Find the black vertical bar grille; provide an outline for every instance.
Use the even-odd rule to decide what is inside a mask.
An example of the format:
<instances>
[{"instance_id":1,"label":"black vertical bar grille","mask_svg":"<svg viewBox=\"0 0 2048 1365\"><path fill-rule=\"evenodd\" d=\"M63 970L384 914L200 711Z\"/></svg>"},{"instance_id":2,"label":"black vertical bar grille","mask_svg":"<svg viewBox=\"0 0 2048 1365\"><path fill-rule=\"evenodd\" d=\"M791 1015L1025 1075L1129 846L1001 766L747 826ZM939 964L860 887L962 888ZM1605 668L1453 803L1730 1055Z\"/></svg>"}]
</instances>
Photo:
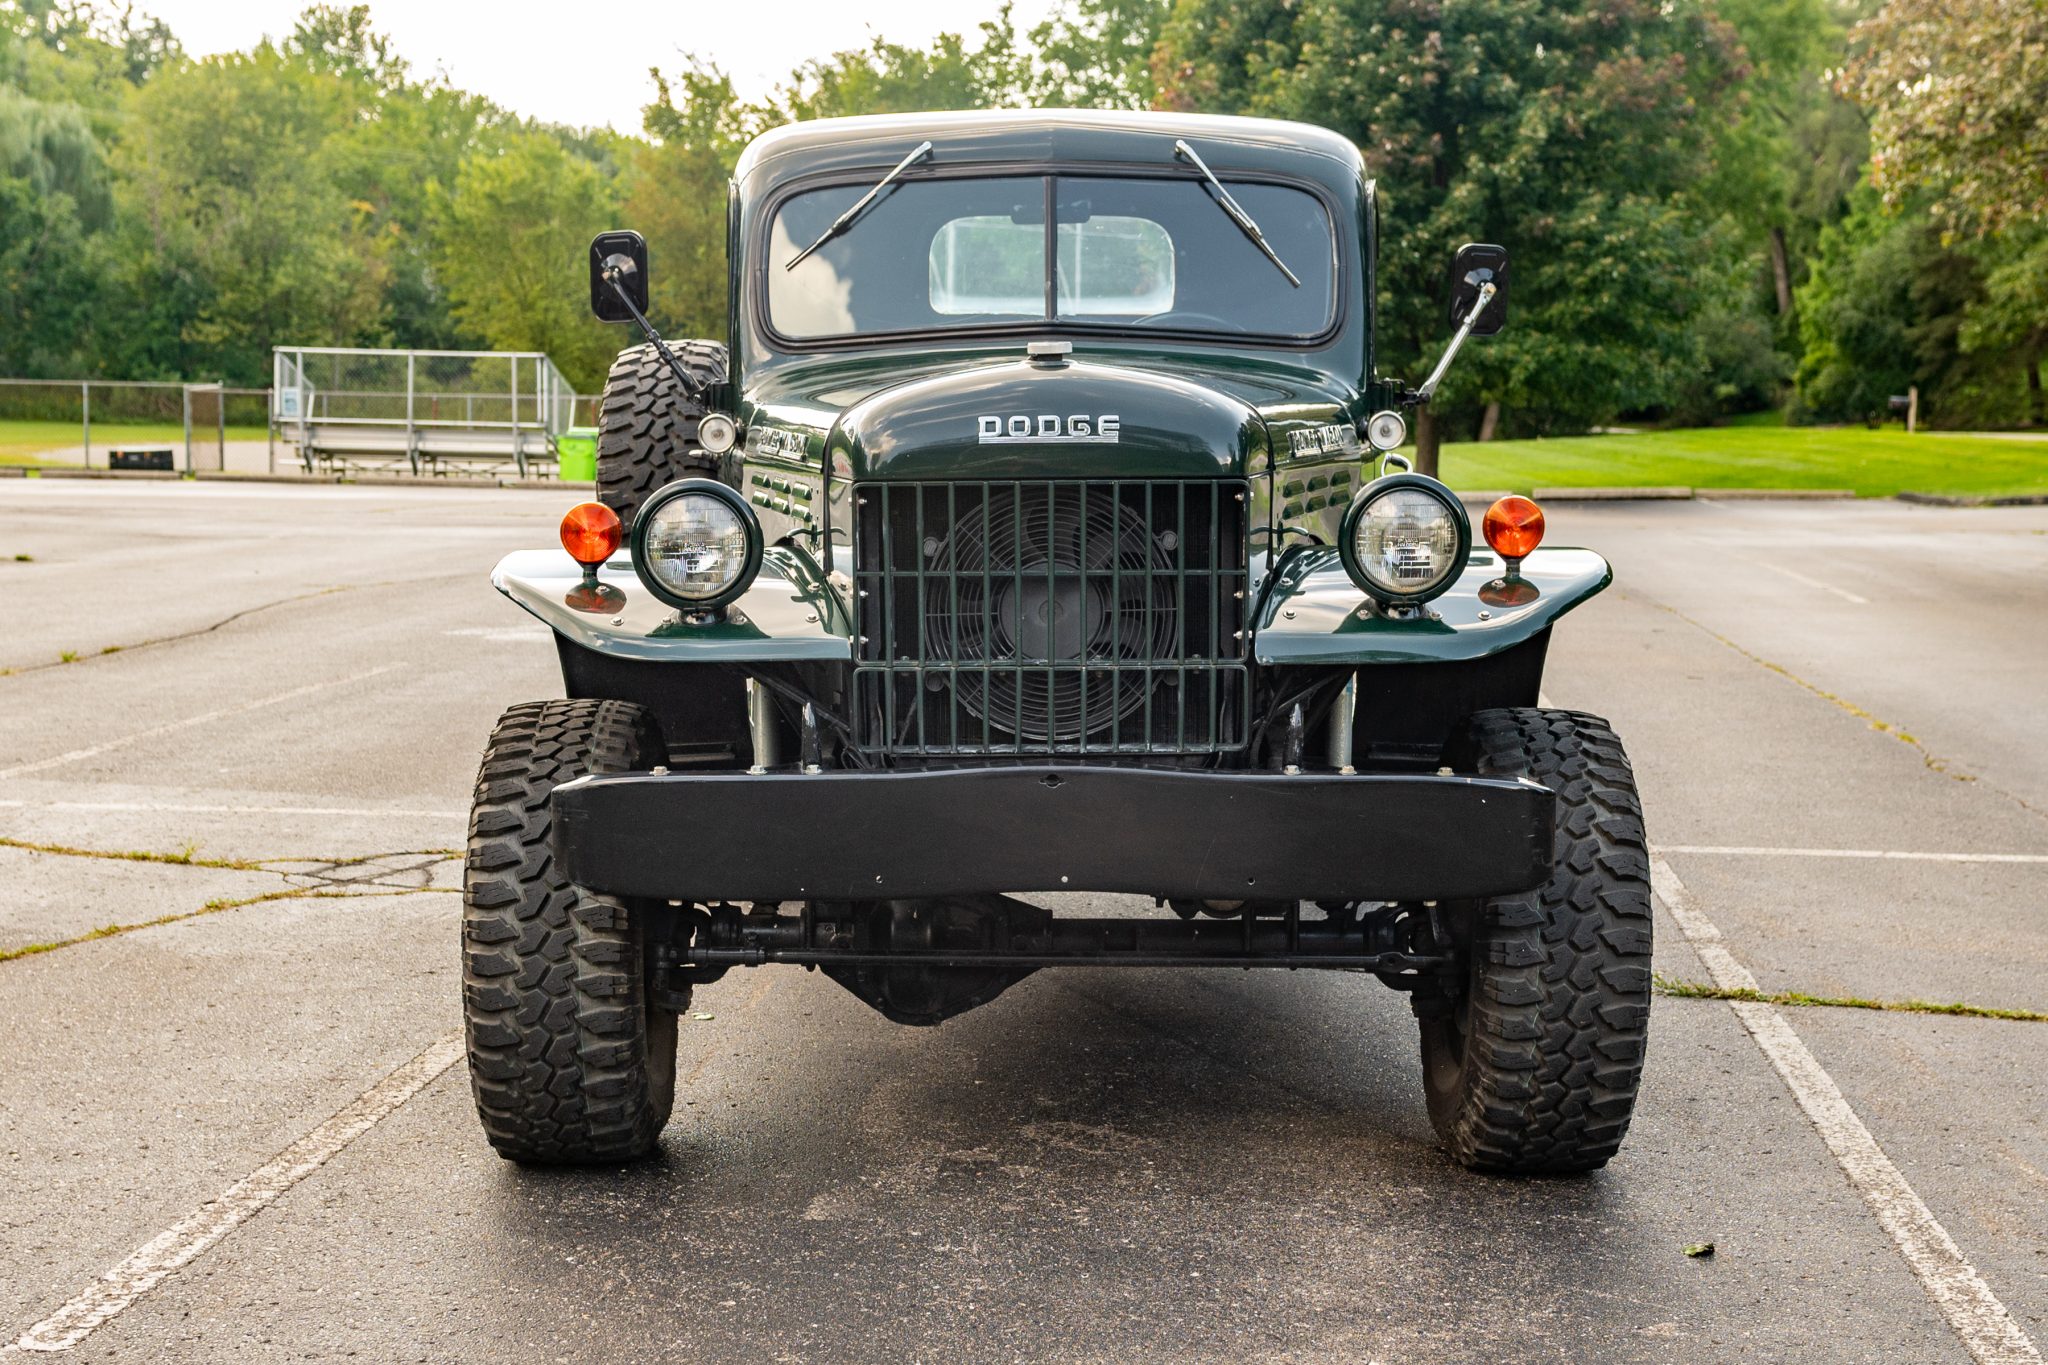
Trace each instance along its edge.
<instances>
[{"instance_id":1,"label":"black vertical bar grille","mask_svg":"<svg viewBox=\"0 0 2048 1365\"><path fill-rule=\"evenodd\" d=\"M1225 481L1053 480L872 483L855 488L857 643L855 682L856 741L864 753L905 757L1196 755L1238 751L1246 743L1249 703L1245 632L1248 583L1245 538L1245 484Z\"/></svg>"}]
</instances>

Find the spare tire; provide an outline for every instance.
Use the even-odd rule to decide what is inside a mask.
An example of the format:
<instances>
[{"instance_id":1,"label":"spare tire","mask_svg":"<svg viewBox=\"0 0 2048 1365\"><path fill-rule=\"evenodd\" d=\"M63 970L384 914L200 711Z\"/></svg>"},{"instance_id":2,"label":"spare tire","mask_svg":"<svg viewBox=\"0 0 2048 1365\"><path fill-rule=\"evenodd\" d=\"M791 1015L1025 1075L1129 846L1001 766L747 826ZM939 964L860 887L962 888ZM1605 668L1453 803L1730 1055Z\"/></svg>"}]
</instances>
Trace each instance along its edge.
<instances>
[{"instance_id":1,"label":"spare tire","mask_svg":"<svg viewBox=\"0 0 2048 1365\"><path fill-rule=\"evenodd\" d=\"M707 407L684 392L670 366L654 344L648 343L622 351L611 367L602 399L597 462L597 494L629 527L641 503L660 487L687 476L718 477L720 459L698 447L697 430ZM723 382L727 373L727 349L717 342L694 340L667 343L679 364L701 388Z\"/></svg>"}]
</instances>

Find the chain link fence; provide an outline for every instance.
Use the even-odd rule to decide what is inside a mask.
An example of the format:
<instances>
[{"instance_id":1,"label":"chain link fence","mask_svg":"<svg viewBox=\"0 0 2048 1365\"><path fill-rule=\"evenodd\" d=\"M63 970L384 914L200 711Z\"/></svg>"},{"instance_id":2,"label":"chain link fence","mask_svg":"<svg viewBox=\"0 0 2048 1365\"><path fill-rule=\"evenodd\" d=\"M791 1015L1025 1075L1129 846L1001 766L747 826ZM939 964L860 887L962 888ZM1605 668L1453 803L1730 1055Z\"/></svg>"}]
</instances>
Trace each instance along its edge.
<instances>
[{"instance_id":1,"label":"chain link fence","mask_svg":"<svg viewBox=\"0 0 2048 1365\"><path fill-rule=\"evenodd\" d=\"M59 467L262 471L272 465L268 390L173 382L89 380L61 381L0 379L0 464Z\"/></svg>"}]
</instances>

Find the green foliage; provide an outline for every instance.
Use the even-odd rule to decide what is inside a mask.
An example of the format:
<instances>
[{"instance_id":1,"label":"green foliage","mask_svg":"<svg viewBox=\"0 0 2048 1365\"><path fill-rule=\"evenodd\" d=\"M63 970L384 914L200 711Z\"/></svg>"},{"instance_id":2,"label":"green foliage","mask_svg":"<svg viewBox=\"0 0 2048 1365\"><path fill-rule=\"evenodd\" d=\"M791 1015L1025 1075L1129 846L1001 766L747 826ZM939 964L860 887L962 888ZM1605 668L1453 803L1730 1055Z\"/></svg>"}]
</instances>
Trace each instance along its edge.
<instances>
[{"instance_id":1,"label":"green foliage","mask_svg":"<svg viewBox=\"0 0 2048 1365\"><path fill-rule=\"evenodd\" d=\"M1050 107L1145 109L1153 105L1159 90L1152 66L1170 7L1166 0L1073 0L1031 30L1028 44L1035 57L1021 103Z\"/></svg>"},{"instance_id":2,"label":"green foliage","mask_svg":"<svg viewBox=\"0 0 2048 1365\"><path fill-rule=\"evenodd\" d=\"M1870 111L1873 119L1873 178L1894 208L1932 194L1931 211L1958 230L1975 234L2039 222L2048 216L2048 6L2037 0L1891 0L1856 28L1852 56L1842 75L1842 86Z\"/></svg>"},{"instance_id":3,"label":"green foliage","mask_svg":"<svg viewBox=\"0 0 2048 1365\"><path fill-rule=\"evenodd\" d=\"M78 369L89 361L82 342L91 325L87 311L95 290L95 254L83 249L111 218L111 198L102 149L76 107L44 104L0 86L0 373L25 375Z\"/></svg>"},{"instance_id":4,"label":"green foliage","mask_svg":"<svg viewBox=\"0 0 2048 1365\"><path fill-rule=\"evenodd\" d=\"M161 70L132 96L129 129L117 149L126 307L107 348L127 374L202 376L211 372L241 384L266 382L272 345L316 338L334 344L361 344L381 340L382 290L388 276L370 206L352 201L332 173L333 146L348 128L355 106L344 78L309 71L265 45L251 53L209 58Z\"/></svg>"},{"instance_id":5,"label":"green foliage","mask_svg":"<svg viewBox=\"0 0 2048 1365\"><path fill-rule=\"evenodd\" d=\"M1997 427L2039 422L2039 361L2048 339L2038 270L2044 264L2040 236L1994 238L1966 246L1945 244L1938 221L1928 212L1887 213L1876 192L1867 186L1855 196L1851 214L1822 233L1809 280L1799 292L1803 354L1797 377L1795 416L1824 421L1871 420L1883 414L1887 398L1920 387L1924 420L1952 427Z\"/></svg>"},{"instance_id":6,"label":"green foliage","mask_svg":"<svg viewBox=\"0 0 2048 1365\"><path fill-rule=\"evenodd\" d=\"M671 78L652 71L658 98L645 109L645 126L653 141L632 149L624 179L622 221L632 223L649 241L653 312L677 335L722 339L727 338L727 183L745 144L774 121L768 111L741 103L728 77L714 68L691 66Z\"/></svg>"},{"instance_id":7,"label":"green foliage","mask_svg":"<svg viewBox=\"0 0 2048 1365\"><path fill-rule=\"evenodd\" d=\"M464 162L436 219L436 270L452 302L455 317L492 349L546 351L579 392L595 392L618 345L615 333L590 316L584 255L589 239L616 219L610 186L598 167L544 132L528 131L511 135L503 147L473 152Z\"/></svg>"},{"instance_id":8,"label":"green foliage","mask_svg":"<svg viewBox=\"0 0 2048 1365\"><path fill-rule=\"evenodd\" d=\"M1334 128L1358 142L1382 193L1381 300L1382 370L1416 377L1446 337L1445 270L1458 243L1475 237L1503 243L1514 253L1513 326L1460 361L1434 408L1452 419L1490 400L1509 404L1532 430L1582 429L1622 411L1659 403L1700 356L1688 314L1702 288L1707 226L1685 209L1682 195L1709 171L1701 106L1729 81L1741 55L1730 34L1698 4L1616 0L1585 8L1521 0L1470 0L1453 6L1410 0L1181 0L1166 27L1160 64L1165 104L1296 118ZM1425 461L1432 456L1427 421L1418 435Z\"/></svg>"}]
</instances>

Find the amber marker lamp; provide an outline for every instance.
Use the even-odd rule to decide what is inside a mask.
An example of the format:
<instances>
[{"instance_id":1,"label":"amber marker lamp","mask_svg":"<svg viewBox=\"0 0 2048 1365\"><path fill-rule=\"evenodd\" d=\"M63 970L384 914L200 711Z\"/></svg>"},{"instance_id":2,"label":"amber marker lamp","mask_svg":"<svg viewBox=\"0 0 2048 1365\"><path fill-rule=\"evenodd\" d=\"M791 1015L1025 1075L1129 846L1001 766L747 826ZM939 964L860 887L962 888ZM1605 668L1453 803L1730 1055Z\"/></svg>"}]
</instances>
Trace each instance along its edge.
<instances>
[{"instance_id":1,"label":"amber marker lamp","mask_svg":"<svg viewBox=\"0 0 2048 1365\"><path fill-rule=\"evenodd\" d=\"M620 518L613 510L597 502L583 502L572 507L564 516L560 526L560 539L565 552L582 567L582 581L564 597L566 604L577 610L592 613L613 613L624 605L625 595L614 587L600 583L597 578L598 571L619 549L624 534Z\"/></svg>"},{"instance_id":2,"label":"amber marker lamp","mask_svg":"<svg viewBox=\"0 0 2048 1365\"><path fill-rule=\"evenodd\" d=\"M1545 516L1539 505L1529 498L1512 494L1495 501L1485 514L1482 523L1482 533L1489 546L1502 557L1505 565L1503 576L1485 585L1480 592L1481 599L1491 606L1509 608L1527 605L1540 597L1540 589L1520 576L1520 566L1523 559L1540 545L1545 531Z\"/></svg>"}]
</instances>

